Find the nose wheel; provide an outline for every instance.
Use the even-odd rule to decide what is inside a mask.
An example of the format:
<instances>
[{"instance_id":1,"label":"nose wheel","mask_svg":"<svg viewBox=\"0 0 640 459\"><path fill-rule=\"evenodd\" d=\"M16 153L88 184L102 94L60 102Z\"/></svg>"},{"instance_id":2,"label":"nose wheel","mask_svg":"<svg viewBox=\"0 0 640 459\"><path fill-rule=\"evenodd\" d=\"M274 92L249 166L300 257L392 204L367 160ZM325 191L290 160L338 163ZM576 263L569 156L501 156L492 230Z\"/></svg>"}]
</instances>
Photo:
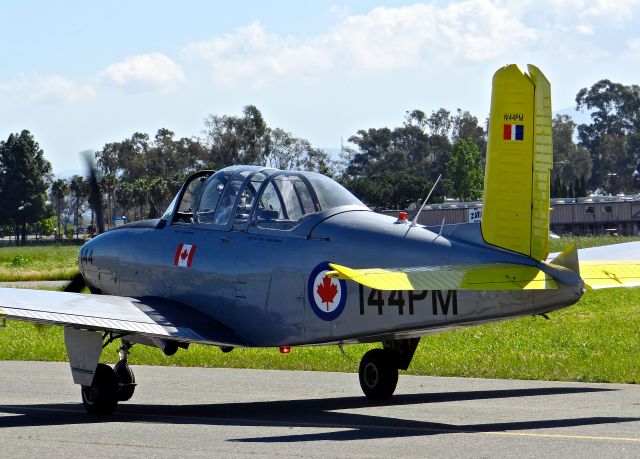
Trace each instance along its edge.
<instances>
[{"instance_id":1,"label":"nose wheel","mask_svg":"<svg viewBox=\"0 0 640 459\"><path fill-rule=\"evenodd\" d=\"M121 340L121 345L118 350L119 360L114 367L114 371L118 381L118 401L128 401L133 395L136 386L134 373L128 364L128 356L133 345L128 340Z\"/></svg>"},{"instance_id":2,"label":"nose wheel","mask_svg":"<svg viewBox=\"0 0 640 459\"><path fill-rule=\"evenodd\" d=\"M133 396L135 388L136 387L134 374L132 370L126 360L121 360L113 367L118 381L118 401L128 401Z\"/></svg>"},{"instance_id":3,"label":"nose wheel","mask_svg":"<svg viewBox=\"0 0 640 459\"><path fill-rule=\"evenodd\" d=\"M371 399L386 399L392 396L395 390L398 379L398 369L392 357L391 353L384 349L373 349L365 353L361 360L359 368L359 379L361 387L365 395Z\"/></svg>"}]
</instances>

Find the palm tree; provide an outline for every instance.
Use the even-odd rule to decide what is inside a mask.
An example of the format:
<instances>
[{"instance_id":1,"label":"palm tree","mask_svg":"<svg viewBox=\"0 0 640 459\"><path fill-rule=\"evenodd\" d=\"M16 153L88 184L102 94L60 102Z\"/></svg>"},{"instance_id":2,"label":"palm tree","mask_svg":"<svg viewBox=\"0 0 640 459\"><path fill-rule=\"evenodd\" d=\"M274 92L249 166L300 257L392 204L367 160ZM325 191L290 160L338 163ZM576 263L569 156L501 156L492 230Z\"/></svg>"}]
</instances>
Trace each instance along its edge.
<instances>
[{"instance_id":1,"label":"palm tree","mask_svg":"<svg viewBox=\"0 0 640 459\"><path fill-rule=\"evenodd\" d=\"M115 195L115 190L117 183L117 179L115 173L109 173L104 176L102 180L102 184L107 192L107 205L109 212L108 212L110 223L108 223L109 227L112 225L115 219L116 204Z\"/></svg>"},{"instance_id":2,"label":"palm tree","mask_svg":"<svg viewBox=\"0 0 640 459\"><path fill-rule=\"evenodd\" d=\"M78 175L75 175L69 179L69 189L73 195L74 205L74 221L76 229L76 239L78 238L80 221L80 215L84 206L84 200L88 194L88 185L84 179L84 178Z\"/></svg>"},{"instance_id":3,"label":"palm tree","mask_svg":"<svg viewBox=\"0 0 640 459\"><path fill-rule=\"evenodd\" d=\"M69 185L67 181L63 179L57 179L52 183L51 190L51 196L54 203L56 212L57 220L57 233L56 238L59 239L61 238L60 226L61 218L62 213L64 209L64 201L66 196L69 191Z\"/></svg>"},{"instance_id":4,"label":"palm tree","mask_svg":"<svg viewBox=\"0 0 640 459\"><path fill-rule=\"evenodd\" d=\"M166 200L168 192L168 183L163 177L155 177L149 184L149 201L150 207L148 215L148 218L158 218L161 210L160 207Z\"/></svg>"},{"instance_id":5,"label":"palm tree","mask_svg":"<svg viewBox=\"0 0 640 459\"><path fill-rule=\"evenodd\" d=\"M148 204L149 184L148 180L144 178L139 178L134 181L133 185L133 189L135 194L135 202L138 208L137 219L143 219L144 217L145 211Z\"/></svg>"}]
</instances>

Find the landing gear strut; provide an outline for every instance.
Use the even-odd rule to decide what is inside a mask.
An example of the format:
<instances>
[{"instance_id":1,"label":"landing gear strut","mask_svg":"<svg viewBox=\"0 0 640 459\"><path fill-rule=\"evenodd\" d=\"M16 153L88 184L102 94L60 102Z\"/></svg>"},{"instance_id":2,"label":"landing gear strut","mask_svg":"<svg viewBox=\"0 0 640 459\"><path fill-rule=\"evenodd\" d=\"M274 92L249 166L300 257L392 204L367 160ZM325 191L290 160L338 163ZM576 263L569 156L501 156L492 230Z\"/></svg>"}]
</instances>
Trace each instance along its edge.
<instances>
[{"instance_id":1,"label":"landing gear strut","mask_svg":"<svg viewBox=\"0 0 640 459\"><path fill-rule=\"evenodd\" d=\"M361 387L365 395L371 399L386 399L392 396L395 390L398 379L398 369L406 370L411 362L414 353L420 338L407 339L387 341L383 343L384 349L373 349L368 351L363 357L360 363L359 370L359 379Z\"/></svg>"},{"instance_id":2,"label":"landing gear strut","mask_svg":"<svg viewBox=\"0 0 640 459\"><path fill-rule=\"evenodd\" d=\"M133 396L136 386L134 373L128 364L127 360L129 352L132 346L130 342L122 340L122 344L118 350L120 359L114 367L114 371L118 381L118 401L128 401Z\"/></svg>"}]
</instances>

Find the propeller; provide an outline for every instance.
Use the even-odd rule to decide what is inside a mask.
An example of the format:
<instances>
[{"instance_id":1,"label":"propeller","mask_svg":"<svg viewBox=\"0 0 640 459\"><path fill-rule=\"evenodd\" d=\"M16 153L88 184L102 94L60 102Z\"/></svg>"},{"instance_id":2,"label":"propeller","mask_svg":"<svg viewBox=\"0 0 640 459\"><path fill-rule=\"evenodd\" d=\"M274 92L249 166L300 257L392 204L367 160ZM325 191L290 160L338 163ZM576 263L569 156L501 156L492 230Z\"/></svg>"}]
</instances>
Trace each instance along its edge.
<instances>
[{"instance_id":1,"label":"propeller","mask_svg":"<svg viewBox=\"0 0 640 459\"><path fill-rule=\"evenodd\" d=\"M70 281L65 287L63 291L65 292L78 293L84 289L86 285L85 281L81 273L77 273Z\"/></svg>"},{"instance_id":2,"label":"propeller","mask_svg":"<svg viewBox=\"0 0 640 459\"><path fill-rule=\"evenodd\" d=\"M95 166L91 153L86 151L85 157L89 171L89 175L88 179L89 183L89 195L88 199L90 207L92 208L96 217L96 221L98 233L103 233L105 230L103 209L102 206L102 200L98 184Z\"/></svg>"},{"instance_id":3,"label":"propeller","mask_svg":"<svg viewBox=\"0 0 640 459\"><path fill-rule=\"evenodd\" d=\"M98 184L96 170L91 151L86 151L84 154L89 172L88 180L89 188L89 194L88 198L89 204L95 215L98 233L103 233L105 230L103 209L102 206L102 200ZM64 289L65 292L79 293L86 287L86 283L81 273L77 273L70 281Z\"/></svg>"}]
</instances>

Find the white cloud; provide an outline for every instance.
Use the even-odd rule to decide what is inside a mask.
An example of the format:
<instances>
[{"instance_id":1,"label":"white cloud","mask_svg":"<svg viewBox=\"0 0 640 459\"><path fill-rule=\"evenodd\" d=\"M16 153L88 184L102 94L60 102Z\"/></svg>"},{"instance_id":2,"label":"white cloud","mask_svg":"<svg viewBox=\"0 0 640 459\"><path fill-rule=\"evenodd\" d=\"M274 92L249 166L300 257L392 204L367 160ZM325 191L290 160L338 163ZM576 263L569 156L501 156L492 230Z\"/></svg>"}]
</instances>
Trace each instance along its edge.
<instances>
[{"instance_id":1,"label":"white cloud","mask_svg":"<svg viewBox=\"0 0 640 459\"><path fill-rule=\"evenodd\" d=\"M249 83L259 87L281 77L307 80L325 76L330 72L351 75L364 75L370 72L409 69L416 66L437 65L453 62L479 62L495 60L529 44L536 38L535 30L524 25L516 15L488 0L467 0L443 6L421 4L398 8L376 8L367 14L338 17L338 23L328 32L305 41L289 36L281 36L267 32L260 22L255 22L230 34L187 45L184 50L188 56L210 61L216 81L229 85Z\"/></svg>"},{"instance_id":2,"label":"white cloud","mask_svg":"<svg viewBox=\"0 0 640 459\"><path fill-rule=\"evenodd\" d=\"M90 84L79 84L65 77L58 75L52 75L41 78L31 85L30 95L30 99L34 101L51 102L55 102L62 101L70 104L86 102L93 100L96 95L95 89Z\"/></svg>"},{"instance_id":3,"label":"white cloud","mask_svg":"<svg viewBox=\"0 0 640 459\"><path fill-rule=\"evenodd\" d=\"M596 0L594 1L583 1L583 9L578 10L580 18L591 22L602 21L606 21L614 25L621 26L631 21L633 17L633 10L640 5L640 0Z\"/></svg>"},{"instance_id":4,"label":"white cloud","mask_svg":"<svg viewBox=\"0 0 640 459\"><path fill-rule=\"evenodd\" d=\"M183 49L188 57L205 59L210 62L213 68L215 79L220 83L231 86L240 79L250 79L254 87L260 87L274 78L295 75L300 78L313 78L316 74L331 69L330 56L322 49L312 44L304 43L290 36L281 37L275 34L267 33L261 23L257 21L249 25L238 29L235 33L213 38L207 41L189 44Z\"/></svg>"},{"instance_id":5,"label":"white cloud","mask_svg":"<svg viewBox=\"0 0 640 459\"><path fill-rule=\"evenodd\" d=\"M586 35L594 35L595 32L593 31L592 27L582 24L583 25L578 25L574 28L579 34Z\"/></svg>"},{"instance_id":6,"label":"white cloud","mask_svg":"<svg viewBox=\"0 0 640 459\"><path fill-rule=\"evenodd\" d=\"M168 90L172 89L180 83L184 81L185 77L181 67L168 57L161 53L150 53L146 54L134 55L114 64L110 65L102 71L100 75L102 79L120 87L137 89L141 88L146 89L153 89Z\"/></svg>"},{"instance_id":7,"label":"white cloud","mask_svg":"<svg viewBox=\"0 0 640 459\"><path fill-rule=\"evenodd\" d=\"M38 75L28 76L19 73L13 80L6 82L0 82L0 92L5 100L9 99L23 103L26 101L46 103L59 103L74 104L90 102L96 98L96 89L90 84L81 84L63 76L57 75L50 75L42 76Z\"/></svg>"},{"instance_id":8,"label":"white cloud","mask_svg":"<svg viewBox=\"0 0 640 459\"><path fill-rule=\"evenodd\" d=\"M20 74L11 81L5 82L0 82L0 93L6 99L10 98L16 100L44 103L53 103L62 102L68 104L73 104L89 102L95 99L100 88L106 83L129 89L140 90L170 90L185 79L182 69L165 55L156 53L133 56L109 66L98 75L83 82L78 82L65 76L56 74L43 76L39 75L27 76Z\"/></svg>"}]
</instances>

